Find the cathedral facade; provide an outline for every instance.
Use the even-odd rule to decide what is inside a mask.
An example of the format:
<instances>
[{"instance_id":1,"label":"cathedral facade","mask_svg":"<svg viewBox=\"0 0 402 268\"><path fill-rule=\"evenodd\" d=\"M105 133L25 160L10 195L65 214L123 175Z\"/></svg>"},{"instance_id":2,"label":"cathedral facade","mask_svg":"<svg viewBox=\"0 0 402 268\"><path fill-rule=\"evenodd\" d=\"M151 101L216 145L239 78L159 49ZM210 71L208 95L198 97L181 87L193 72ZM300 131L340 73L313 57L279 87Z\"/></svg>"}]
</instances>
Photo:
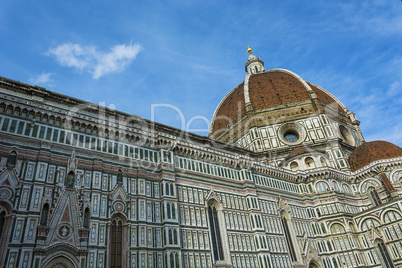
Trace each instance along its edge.
<instances>
[{"instance_id":1,"label":"cathedral facade","mask_svg":"<svg viewBox=\"0 0 402 268\"><path fill-rule=\"evenodd\" d=\"M348 267L402 267L402 148L385 141L365 142L356 115L324 89L285 69L265 70L263 61L249 50L245 80L226 95L216 108L207 137L183 131L135 116L9 79L0 78L0 267L68 268L135 267L253 267L266 268L289 267L339 268Z\"/></svg>"}]
</instances>

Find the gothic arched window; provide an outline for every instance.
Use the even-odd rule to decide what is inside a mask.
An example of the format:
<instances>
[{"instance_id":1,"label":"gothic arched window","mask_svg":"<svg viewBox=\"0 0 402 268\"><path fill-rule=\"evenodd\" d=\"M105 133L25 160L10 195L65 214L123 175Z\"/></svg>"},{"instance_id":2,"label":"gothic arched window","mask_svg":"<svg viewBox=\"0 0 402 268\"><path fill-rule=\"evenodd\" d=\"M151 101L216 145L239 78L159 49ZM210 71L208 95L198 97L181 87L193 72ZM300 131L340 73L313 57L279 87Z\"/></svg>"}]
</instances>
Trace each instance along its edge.
<instances>
[{"instance_id":1,"label":"gothic arched window","mask_svg":"<svg viewBox=\"0 0 402 268\"><path fill-rule=\"evenodd\" d=\"M177 231L178 230L174 229L173 234L173 243L177 245L178 244L177 237Z\"/></svg>"},{"instance_id":2,"label":"gothic arched window","mask_svg":"<svg viewBox=\"0 0 402 268\"><path fill-rule=\"evenodd\" d=\"M285 234L285 235L287 242L288 247L290 256L292 260L293 261L297 261L297 260L293 243L292 241L290 232L286 217L285 219L285 216L282 216L282 224Z\"/></svg>"},{"instance_id":3,"label":"gothic arched window","mask_svg":"<svg viewBox=\"0 0 402 268\"><path fill-rule=\"evenodd\" d=\"M85 228L89 228L90 218L90 209L88 208L86 208L84 213L83 222L83 227Z\"/></svg>"},{"instance_id":4,"label":"gothic arched window","mask_svg":"<svg viewBox=\"0 0 402 268\"><path fill-rule=\"evenodd\" d=\"M12 151L9 155L7 159L7 161L6 165L8 169L12 169L16 166L17 154L15 151Z\"/></svg>"},{"instance_id":5,"label":"gothic arched window","mask_svg":"<svg viewBox=\"0 0 402 268\"><path fill-rule=\"evenodd\" d=\"M215 206L210 205L209 207L208 205L209 223L210 227L211 235L213 250L214 259L217 260L222 260L224 259L220 233L218 215L217 211L215 207Z\"/></svg>"},{"instance_id":6,"label":"gothic arched window","mask_svg":"<svg viewBox=\"0 0 402 268\"><path fill-rule=\"evenodd\" d=\"M165 186L165 195L170 195L170 189L168 183L166 183Z\"/></svg>"},{"instance_id":7,"label":"gothic arched window","mask_svg":"<svg viewBox=\"0 0 402 268\"><path fill-rule=\"evenodd\" d=\"M172 195L173 197L174 193L174 185L172 184L170 184L170 195Z\"/></svg>"},{"instance_id":8,"label":"gothic arched window","mask_svg":"<svg viewBox=\"0 0 402 268\"><path fill-rule=\"evenodd\" d=\"M175 260L176 266L174 267L179 268L180 267L179 264L179 258L178 253L175 253Z\"/></svg>"},{"instance_id":9,"label":"gothic arched window","mask_svg":"<svg viewBox=\"0 0 402 268\"><path fill-rule=\"evenodd\" d=\"M394 266L392 260L384 243L382 240L378 240L377 242L376 240L376 245L381 257L382 261L386 268L394 268Z\"/></svg>"},{"instance_id":10,"label":"gothic arched window","mask_svg":"<svg viewBox=\"0 0 402 268\"><path fill-rule=\"evenodd\" d=\"M123 175L121 170L119 168L117 176L117 184L122 184L123 182Z\"/></svg>"},{"instance_id":11,"label":"gothic arched window","mask_svg":"<svg viewBox=\"0 0 402 268\"><path fill-rule=\"evenodd\" d=\"M337 268L338 268L338 264L335 258L332 258L333 264L334 267Z\"/></svg>"},{"instance_id":12,"label":"gothic arched window","mask_svg":"<svg viewBox=\"0 0 402 268\"><path fill-rule=\"evenodd\" d=\"M172 229L170 229L168 230L169 244L173 244L173 233Z\"/></svg>"},{"instance_id":13,"label":"gothic arched window","mask_svg":"<svg viewBox=\"0 0 402 268\"><path fill-rule=\"evenodd\" d=\"M368 189L368 190L372 204L374 205L372 206L377 206L381 204L382 204L381 198L379 196L377 190L372 187Z\"/></svg>"},{"instance_id":14,"label":"gothic arched window","mask_svg":"<svg viewBox=\"0 0 402 268\"><path fill-rule=\"evenodd\" d=\"M68 188L72 188L74 187L75 177L75 173L72 171L70 171L67 176L66 183L65 181L65 186Z\"/></svg>"},{"instance_id":15,"label":"gothic arched window","mask_svg":"<svg viewBox=\"0 0 402 268\"><path fill-rule=\"evenodd\" d=\"M174 267L174 254L172 253L170 253L170 267Z\"/></svg>"},{"instance_id":16,"label":"gothic arched window","mask_svg":"<svg viewBox=\"0 0 402 268\"><path fill-rule=\"evenodd\" d=\"M123 247L122 226L122 221L120 218L116 218L112 220L111 231L111 246L110 250L111 254L110 258L111 260L111 268L121 268L122 266L122 257Z\"/></svg>"},{"instance_id":17,"label":"gothic arched window","mask_svg":"<svg viewBox=\"0 0 402 268\"><path fill-rule=\"evenodd\" d=\"M173 204L171 205L172 215L172 219L176 219L176 212L175 205Z\"/></svg>"},{"instance_id":18,"label":"gothic arched window","mask_svg":"<svg viewBox=\"0 0 402 268\"><path fill-rule=\"evenodd\" d=\"M314 159L310 157L307 157L305 160L305 164L307 168L311 168L315 167Z\"/></svg>"},{"instance_id":19,"label":"gothic arched window","mask_svg":"<svg viewBox=\"0 0 402 268\"><path fill-rule=\"evenodd\" d=\"M50 204L46 203L43 205L40 221L40 225L46 226L47 225L49 210L49 205Z\"/></svg>"},{"instance_id":20,"label":"gothic arched window","mask_svg":"<svg viewBox=\"0 0 402 268\"><path fill-rule=\"evenodd\" d=\"M167 218L170 219L171 219L171 207L170 203L167 203Z\"/></svg>"}]
</instances>

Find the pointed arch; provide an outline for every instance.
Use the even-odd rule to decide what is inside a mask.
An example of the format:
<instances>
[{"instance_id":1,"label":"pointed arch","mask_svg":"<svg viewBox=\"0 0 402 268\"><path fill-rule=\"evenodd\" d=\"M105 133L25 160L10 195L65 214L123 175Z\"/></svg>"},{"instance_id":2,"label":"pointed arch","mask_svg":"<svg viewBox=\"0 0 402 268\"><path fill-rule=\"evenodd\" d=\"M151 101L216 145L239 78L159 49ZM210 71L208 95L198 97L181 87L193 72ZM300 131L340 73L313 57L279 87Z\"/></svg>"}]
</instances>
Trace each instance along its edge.
<instances>
[{"instance_id":1,"label":"pointed arch","mask_svg":"<svg viewBox=\"0 0 402 268\"><path fill-rule=\"evenodd\" d=\"M8 169L12 169L16 166L17 156L17 152L13 150L13 152L12 150L7 158L7 163L6 165Z\"/></svg>"},{"instance_id":2,"label":"pointed arch","mask_svg":"<svg viewBox=\"0 0 402 268\"><path fill-rule=\"evenodd\" d=\"M89 228L90 224L90 211L89 207L86 207L84 211L83 218L83 227L85 228Z\"/></svg>"},{"instance_id":3,"label":"pointed arch","mask_svg":"<svg viewBox=\"0 0 402 268\"><path fill-rule=\"evenodd\" d=\"M49 211L49 207L50 207L48 203L46 202L42 207L42 209L40 219L40 225L45 226L48 224Z\"/></svg>"},{"instance_id":4,"label":"pointed arch","mask_svg":"<svg viewBox=\"0 0 402 268\"><path fill-rule=\"evenodd\" d=\"M123 185L123 174L121 169L118 170L117 179L117 184L121 185L122 183Z\"/></svg>"},{"instance_id":5,"label":"pointed arch","mask_svg":"<svg viewBox=\"0 0 402 268\"><path fill-rule=\"evenodd\" d=\"M376 248L376 250L384 267L389 268L393 268L395 267L393 263L392 259L388 251L386 246L382 240L378 238L374 241L374 244Z\"/></svg>"},{"instance_id":6,"label":"pointed arch","mask_svg":"<svg viewBox=\"0 0 402 268\"><path fill-rule=\"evenodd\" d=\"M73 188L75 183L75 175L74 171L70 171L67 176L65 183L65 186L68 188Z\"/></svg>"},{"instance_id":7,"label":"pointed arch","mask_svg":"<svg viewBox=\"0 0 402 268\"><path fill-rule=\"evenodd\" d=\"M113 217L111 224L110 237L111 235L110 244L110 262L111 268L119 268L123 267L123 220L118 216L114 218Z\"/></svg>"},{"instance_id":8,"label":"pointed arch","mask_svg":"<svg viewBox=\"0 0 402 268\"><path fill-rule=\"evenodd\" d=\"M174 187L173 183L171 184L170 185L170 195L173 196L174 196Z\"/></svg>"},{"instance_id":9,"label":"pointed arch","mask_svg":"<svg viewBox=\"0 0 402 268\"><path fill-rule=\"evenodd\" d=\"M375 187L373 186L371 186L367 188L367 192L368 192L370 200L373 206L377 206L382 204L382 201Z\"/></svg>"},{"instance_id":10,"label":"pointed arch","mask_svg":"<svg viewBox=\"0 0 402 268\"><path fill-rule=\"evenodd\" d=\"M174 267L174 255L171 251L170 256L170 267Z\"/></svg>"},{"instance_id":11,"label":"pointed arch","mask_svg":"<svg viewBox=\"0 0 402 268\"><path fill-rule=\"evenodd\" d=\"M209 202L208 206L209 225L210 229L212 242L213 254L215 261L222 260L224 259L223 253L222 242L221 238L219 221L217 207L215 203L216 202Z\"/></svg>"},{"instance_id":12,"label":"pointed arch","mask_svg":"<svg viewBox=\"0 0 402 268\"><path fill-rule=\"evenodd\" d=\"M321 267L318 263L317 261L313 260L311 260L308 266L310 268L320 268Z\"/></svg>"}]
</instances>

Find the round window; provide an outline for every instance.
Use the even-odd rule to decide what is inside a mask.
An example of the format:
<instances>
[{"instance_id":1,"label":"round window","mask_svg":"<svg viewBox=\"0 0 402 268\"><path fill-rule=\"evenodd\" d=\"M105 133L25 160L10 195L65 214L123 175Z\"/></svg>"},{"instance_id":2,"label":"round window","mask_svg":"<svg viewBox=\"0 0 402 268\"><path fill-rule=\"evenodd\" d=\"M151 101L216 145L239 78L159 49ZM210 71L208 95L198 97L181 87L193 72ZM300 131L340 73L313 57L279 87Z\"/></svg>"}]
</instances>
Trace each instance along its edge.
<instances>
[{"instance_id":1,"label":"round window","mask_svg":"<svg viewBox=\"0 0 402 268\"><path fill-rule=\"evenodd\" d=\"M352 135L348 129L341 125L340 124L339 129L341 136L345 142L352 146L355 146L355 141Z\"/></svg>"},{"instance_id":2,"label":"round window","mask_svg":"<svg viewBox=\"0 0 402 268\"><path fill-rule=\"evenodd\" d=\"M284 134L284 138L287 142L292 143L294 143L298 141L299 137L298 133L294 131L289 131Z\"/></svg>"},{"instance_id":3,"label":"round window","mask_svg":"<svg viewBox=\"0 0 402 268\"><path fill-rule=\"evenodd\" d=\"M284 123L278 130L278 136L281 141L285 144L289 145L293 145L298 144L304 141L306 137L306 132L304 128L301 124L297 123Z\"/></svg>"}]
</instances>

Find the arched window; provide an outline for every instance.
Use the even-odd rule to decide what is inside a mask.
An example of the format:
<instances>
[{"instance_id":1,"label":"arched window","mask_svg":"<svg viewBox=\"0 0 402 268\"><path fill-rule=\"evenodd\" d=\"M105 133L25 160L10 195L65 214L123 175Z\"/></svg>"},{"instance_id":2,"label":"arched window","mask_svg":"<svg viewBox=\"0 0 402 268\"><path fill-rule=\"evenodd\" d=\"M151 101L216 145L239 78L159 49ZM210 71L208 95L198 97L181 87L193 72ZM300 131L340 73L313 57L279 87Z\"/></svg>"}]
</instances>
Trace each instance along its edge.
<instances>
[{"instance_id":1,"label":"arched window","mask_svg":"<svg viewBox=\"0 0 402 268\"><path fill-rule=\"evenodd\" d=\"M85 210L83 220L83 227L85 228L89 228L90 218L90 209L87 207Z\"/></svg>"},{"instance_id":2,"label":"arched window","mask_svg":"<svg viewBox=\"0 0 402 268\"><path fill-rule=\"evenodd\" d=\"M341 125L339 127L339 131L344 141L350 145L354 146L355 145L355 141L352 135L348 129Z\"/></svg>"},{"instance_id":3,"label":"arched window","mask_svg":"<svg viewBox=\"0 0 402 268\"><path fill-rule=\"evenodd\" d=\"M72 171L70 171L67 176L66 183L65 181L65 186L68 188L72 188L74 187L75 177L75 173Z\"/></svg>"},{"instance_id":4,"label":"arched window","mask_svg":"<svg viewBox=\"0 0 402 268\"><path fill-rule=\"evenodd\" d=\"M343 192L350 194L352 194L352 190L351 190L350 186L349 186L344 183L343 185L342 183L342 188Z\"/></svg>"},{"instance_id":5,"label":"arched window","mask_svg":"<svg viewBox=\"0 0 402 268\"><path fill-rule=\"evenodd\" d=\"M177 245L178 244L177 237L177 231L175 228L173 231L173 244Z\"/></svg>"},{"instance_id":6,"label":"arched window","mask_svg":"<svg viewBox=\"0 0 402 268\"><path fill-rule=\"evenodd\" d=\"M165 186L165 195L170 195L170 192L169 194L170 190L168 183L166 183Z\"/></svg>"},{"instance_id":7,"label":"arched window","mask_svg":"<svg viewBox=\"0 0 402 268\"><path fill-rule=\"evenodd\" d=\"M321 157L320 160L322 168L323 167L327 166L326 162L324 157Z\"/></svg>"},{"instance_id":8,"label":"arched window","mask_svg":"<svg viewBox=\"0 0 402 268\"><path fill-rule=\"evenodd\" d=\"M17 157L17 153L14 151L12 151L9 155L7 159L7 163L6 165L8 169L13 169L16 165Z\"/></svg>"},{"instance_id":9,"label":"arched window","mask_svg":"<svg viewBox=\"0 0 402 268\"><path fill-rule=\"evenodd\" d=\"M117 184L122 184L123 182L123 175L121 170L119 168L117 176Z\"/></svg>"},{"instance_id":10,"label":"arched window","mask_svg":"<svg viewBox=\"0 0 402 268\"><path fill-rule=\"evenodd\" d=\"M46 203L43 205L40 221L40 225L46 226L47 225L49 210L49 205L50 204Z\"/></svg>"},{"instance_id":11,"label":"arched window","mask_svg":"<svg viewBox=\"0 0 402 268\"><path fill-rule=\"evenodd\" d=\"M167 203L167 218L170 219L171 219L171 204L169 203Z\"/></svg>"},{"instance_id":12,"label":"arched window","mask_svg":"<svg viewBox=\"0 0 402 268\"><path fill-rule=\"evenodd\" d=\"M320 182L317 182L315 186L317 194L318 193L325 192L329 191L330 188L329 187L328 183L327 183L323 181L318 181Z\"/></svg>"},{"instance_id":13,"label":"arched window","mask_svg":"<svg viewBox=\"0 0 402 268\"><path fill-rule=\"evenodd\" d=\"M377 250L380 254L383 265L387 268L394 268L393 262L383 241L378 239L375 244L376 244Z\"/></svg>"},{"instance_id":14,"label":"arched window","mask_svg":"<svg viewBox=\"0 0 402 268\"><path fill-rule=\"evenodd\" d=\"M295 171L299 169L299 166L297 162L296 161L292 161L294 162L291 162L290 167L291 170Z\"/></svg>"},{"instance_id":15,"label":"arched window","mask_svg":"<svg viewBox=\"0 0 402 268\"><path fill-rule=\"evenodd\" d=\"M176 266L174 267L179 268L180 267L179 264L179 258L178 253L175 253L175 260Z\"/></svg>"},{"instance_id":16,"label":"arched window","mask_svg":"<svg viewBox=\"0 0 402 268\"><path fill-rule=\"evenodd\" d=\"M214 259L217 260L222 260L224 259L220 233L219 224L218 214L215 206L211 205L209 207L208 205L209 223L210 227L211 235L213 250Z\"/></svg>"},{"instance_id":17,"label":"arched window","mask_svg":"<svg viewBox=\"0 0 402 268\"><path fill-rule=\"evenodd\" d=\"M315 166L314 159L310 157L307 157L305 160L305 164L307 168L314 168Z\"/></svg>"},{"instance_id":18,"label":"arched window","mask_svg":"<svg viewBox=\"0 0 402 268\"><path fill-rule=\"evenodd\" d=\"M170 267L175 267L174 264L174 254L172 253L170 253Z\"/></svg>"},{"instance_id":19,"label":"arched window","mask_svg":"<svg viewBox=\"0 0 402 268\"><path fill-rule=\"evenodd\" d=\"M332 234L336 234L345 233L346 232L344 227L340 224L338 223L336 223L332 225L331 228L331 232Z\"/></svg>"},{"instance_id":20,"label":"arched window","mask_svg":"<svg viewBox=\"0 0 402 268\"><path fill-rule=\"evenodd\" d=\"M168 232L169 244L173 244L173 233L172 229L169 229Z\"/></svg>"},{"instance_id":21,"label":"arched window","mask_svg":"<svg viewBox=\"0 0 402 268\"><path fill-rule=\"evenodd\" d=\"M290 232L287 220L283 214L281 220L282 220L282 224L287 242L288 247L290 256L292 260L293 261L297 261L296 255L293 243L292 241Z\"/></svg>"},{"instance_id":22,"label":"arched window","mask_svg":"<svg viewBox=\"0 0 402 268\"><path fill-rule=\"evenodd\" d=\"M174 193L174 185L172 184L170 184L170 195L172 195L173 197Z\"/></svg>"},{"instance_id":23,"label":"arched window","mask_svg":"<svg viewBox=\"0 0 402 268\"><path fill-rule=\"evenodd\" d=\"M112 220L111 229L111 246L110 250L111 254L110 258L111 262L111 268L121 268L122 266L122 258L123 246L122 227L122 223L123 223L121 219L117 217Z\"/></svg>"},{"instance_id":24,"label":"arched window","mask_svg":"<svg viewBox=\"0 0 402 268\"><path fill-rule=\"evenodd\" d=\"M379 196L377 191L374 187L370 187L368 190L369 196L370 194L370 199L372 203L373 206L377 206L381 204L382 204L381 198Z\"/></svg>"},{"instance_id":25,"label":"arched window","mask_svg":"<svg viewBox=\"0 0 402 268\"><path fill-rule=\"evenodd\" d=\"M332 258L333 263L333 267L336 268L338 268L338 264L335 258Z\"/></svg>"},{"instance_id":26,"label":"arched window","mask_svg":"<svg viewBox=\"0 0 402 268\"><path fill-rule=\"evenodd\" d=\"M176 212L175 205L173 204L171 205L172 215L172 219L176 219Z\"/></svg>"}]
</instances>

